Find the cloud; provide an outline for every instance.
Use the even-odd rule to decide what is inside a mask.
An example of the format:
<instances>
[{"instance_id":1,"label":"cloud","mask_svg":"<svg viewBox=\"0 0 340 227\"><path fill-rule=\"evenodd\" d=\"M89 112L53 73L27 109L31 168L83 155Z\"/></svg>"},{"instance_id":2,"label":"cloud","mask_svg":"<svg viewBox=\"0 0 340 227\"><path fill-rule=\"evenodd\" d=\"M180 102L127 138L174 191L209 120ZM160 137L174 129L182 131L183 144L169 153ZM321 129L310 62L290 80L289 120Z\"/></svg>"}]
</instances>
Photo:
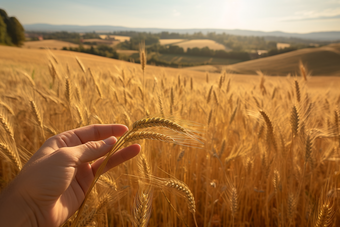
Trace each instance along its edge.
<instances>
[{"instance_id":1,"label":"cloud","mask_svg":"<svg viewBox=\"0 0 340 227\"><path fill-rule=\"evenodd\" d=\"M287 17L281 19L281 21L296 21L315 20L320 20L335 19L340 18L340 9L339 7L337 8L331 8L320 11L314 11L316 10L308 11L304 11L296 12L295 15Z\"/></svg>"},{"instance_id":2,"label":"cloud","mask_svg":"<svg viewBox=\"0 0 340 227\"><path fill-rule=\"evenodd\" d=\"M180 16L180 12L175 9L173 11L173 16L175 17L179 17Z\"/></svg>"}]
</instances>

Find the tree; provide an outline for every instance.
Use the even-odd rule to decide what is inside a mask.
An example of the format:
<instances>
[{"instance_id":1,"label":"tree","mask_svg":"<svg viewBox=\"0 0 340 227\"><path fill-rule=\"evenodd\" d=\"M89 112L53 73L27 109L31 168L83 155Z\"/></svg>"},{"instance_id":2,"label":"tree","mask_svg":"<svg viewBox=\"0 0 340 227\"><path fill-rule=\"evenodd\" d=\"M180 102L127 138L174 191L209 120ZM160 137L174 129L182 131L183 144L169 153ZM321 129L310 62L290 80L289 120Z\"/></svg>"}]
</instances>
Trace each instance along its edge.
<instances>
[{"instance_id":1,"label":"tree","mask_svg":"<svg viewBox=\"0 0 340 227\"><path fill-rule=\"evenodd\" d=\"M6 42L7 34L7 27L1 16L0 17L0 43L4 43Z\"/></svg>"},{"instance_id":2,"label":"tree","mask_svg":"<svg viewBox=\"0 0 340 227\"><path fill-rule=\"evenodd\" d=\"M6 21L8 18L8 16L5 10L1 9L0 10L0 15L5 23L7 23L7 21Z\"/></svg>"},{"instance_id":3,"label":"tree","mask_svg":"<svg viewBox=\"0 0 340 227\"><path fill-rule=\"evenodd\" d=\"M0 43L8 45L12 45L11 40L7 33L7 28L8 16L5 10L0 9Z\"/></svg>"},{"instance_id":4,"label":"tree","mask_svg":"<svg viewBox=\"0 0 340 227\"><path fill-rule=\"evenodd\" d=\"M14 17L10 17L7 26L7 32L8 34L11 38L12 43L17 46L21 46L25 40L25 36L24 29L20 22Z\"/></svg>"},{"instance_id":5,"label":"tree","mask_svg":"<svg viewBox=\"0 0 340 227\"><path fill-rule=\"evenodd\" d=\"M14 17L8 17L8 15L5 10L1 9L0 10L0 43L3 43L7 45L12 45L21 46L25 40L25 36L24 29L20 22Z\"/></svg>"}]
</instances>

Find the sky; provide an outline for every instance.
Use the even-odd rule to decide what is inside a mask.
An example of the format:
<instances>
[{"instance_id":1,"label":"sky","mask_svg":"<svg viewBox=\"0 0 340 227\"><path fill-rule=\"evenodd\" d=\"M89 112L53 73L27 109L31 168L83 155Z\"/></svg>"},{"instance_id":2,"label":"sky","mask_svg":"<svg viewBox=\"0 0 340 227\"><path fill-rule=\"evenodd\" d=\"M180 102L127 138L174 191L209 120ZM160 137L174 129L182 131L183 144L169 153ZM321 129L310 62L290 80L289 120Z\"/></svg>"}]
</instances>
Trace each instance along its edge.
<instances>
[{"instance_id":1,"label":"sky","mask_svg":"<svg viewBox=\"0 0 340 227\"><path fill-rule=\"evenodd\" d=\"M0 7L6 11L8 15L17 17L22 24L45 23L53 24L84 25L105 25L122 26L136 28L203 28L228 29L239 29L265 31L278 31L304 33L322 31L340 31L340 0L166 0L118 0L52 0L1 0Z\"/></svg>"}]
</instances>

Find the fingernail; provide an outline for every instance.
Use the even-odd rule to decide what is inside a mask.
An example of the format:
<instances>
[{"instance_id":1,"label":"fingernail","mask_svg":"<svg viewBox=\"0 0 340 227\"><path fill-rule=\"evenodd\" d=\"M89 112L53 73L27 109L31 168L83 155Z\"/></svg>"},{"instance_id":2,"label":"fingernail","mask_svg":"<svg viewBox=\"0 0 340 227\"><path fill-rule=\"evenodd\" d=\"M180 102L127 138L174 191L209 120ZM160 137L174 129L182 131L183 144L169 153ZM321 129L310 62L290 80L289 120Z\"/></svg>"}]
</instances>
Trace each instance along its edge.
<instances>
[{"instance_id":1,"label":"fingernail","mask_svg":"<svg viewBox=\"0 0 340 227\"><path fill-rule=\"evenodd\" d=\"M115 144L117 140L116 137L112 136L110 137L106 138L108 139L102 140L104 141L106 145L114 145Z\"/></svg>"}]
</instances>

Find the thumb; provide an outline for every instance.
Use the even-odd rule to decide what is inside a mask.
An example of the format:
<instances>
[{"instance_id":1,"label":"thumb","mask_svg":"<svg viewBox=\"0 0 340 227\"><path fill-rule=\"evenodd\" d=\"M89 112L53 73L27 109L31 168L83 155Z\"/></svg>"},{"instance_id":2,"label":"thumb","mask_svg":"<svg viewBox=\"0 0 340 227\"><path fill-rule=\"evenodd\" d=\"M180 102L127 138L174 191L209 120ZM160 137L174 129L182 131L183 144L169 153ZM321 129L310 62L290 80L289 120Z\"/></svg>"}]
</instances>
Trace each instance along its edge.
<instances>
[{"instance_id":1,"label":"thumb","mask_svg":"<svg viewBox=\"0 0 340 227\"><path fill-rule=\"evenodd\" d=\"M108 153L116 142L117 140L113 135L112 137L108 137L107 139L99 141L90 141L84 144L74 147L70 149L74 149L72 153L80 162L81 163L89 162L99 158L103 156Z\"/></svg>"}]
</instances>

